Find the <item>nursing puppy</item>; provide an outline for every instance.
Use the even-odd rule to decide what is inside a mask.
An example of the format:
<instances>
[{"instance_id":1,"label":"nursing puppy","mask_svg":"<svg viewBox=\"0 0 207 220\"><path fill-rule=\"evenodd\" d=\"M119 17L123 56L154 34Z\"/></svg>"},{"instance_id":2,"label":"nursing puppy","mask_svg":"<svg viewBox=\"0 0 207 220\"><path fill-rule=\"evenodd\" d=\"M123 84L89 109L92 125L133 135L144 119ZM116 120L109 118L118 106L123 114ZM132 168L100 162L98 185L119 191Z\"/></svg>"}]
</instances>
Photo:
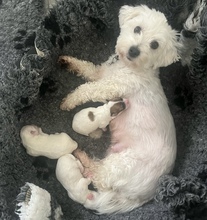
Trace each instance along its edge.
<instances>
[{"instance_id":1,"label":"nursing puppy","mask_svg":"<svg viewBox=\"0 0 207 220\"><path fill-rule=\"evenodd\" d=\"M60 56L59 63L91 82L83 84L65 98L61 105L61 110L70 110L88 101L99 101L104 102L118 97L128 99L128 108L110 122L111 142L107 156L103 159L99 160L92 159L82 160L83 166L87 160L85 174L90 176L99 193L86 207L97 211L103 213L126 212L142 205L154 197L158 183L158 179L163 175L172 171L176 155L176 139L174 123L167 102L159 77L159 67L167 66L179 59L176 49L180 46L177 40L177 33L168 25L165 15L153 9L150 9L146 6L142 5L136 7L124 6L120 9L119 18L119 22L121 31L116 44L116 55L110 61L97 66L92 63L67 56ZM78 158L81 158L83 152L79 151Z\"/></svg>"},{"instance_id":2,"label":"nursing puppy","mask_svg":"<svg viewBox=\"0 0 207 220\"><path fill-rule=\"evenodd\" d=\"M57 165L56 168L56 176L59 181L67 191L70 198L82 204L86 203L87 200L92 200L93 198L93 194L97 194L95 192L92 194L88 188L88 186L91 182L92 181L88 178L84 178L82 174L81 175L81 171L83 171L83 167L80 162L80 161L76 159L73 155L69 154L66 154L58 159Z\"/></svg>"},{"instance_id":3,"label":"nursing puppy","mask_svg":"<svg viewBox=\"0 0 207 220\"><path fill-rule=\"evenodd\" d=\"M125 109L126 105L124 101L109 101L109 102L101 106L94 108L96 107L91 107L83 109L74 115L76 116L73 117L72 126L73 130L80 134L94 138L98 138L102 135L102 131L105 130L110 121L113 119Z\"/></svg>"}]
</instances>

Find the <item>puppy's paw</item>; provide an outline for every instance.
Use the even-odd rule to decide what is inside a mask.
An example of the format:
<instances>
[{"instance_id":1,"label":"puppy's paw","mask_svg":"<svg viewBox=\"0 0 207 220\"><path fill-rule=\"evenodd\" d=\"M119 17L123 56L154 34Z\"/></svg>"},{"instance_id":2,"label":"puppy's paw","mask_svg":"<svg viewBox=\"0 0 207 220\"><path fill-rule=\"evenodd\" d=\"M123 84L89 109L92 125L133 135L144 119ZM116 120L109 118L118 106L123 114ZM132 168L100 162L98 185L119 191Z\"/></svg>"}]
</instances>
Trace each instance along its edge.
<instances>
[{"instance_id":1,"label":"puppy's paw","mask_svg":"<svg viewBox=\"0 0 207 220\"><path fill-rule=\"evenodd\" d=\"M58 64L63 68L71 69L70 68L70 63L69 59L70 61L69 56L60 56L58 60Z\"/></svg>"},{"instance_id":2,"label":"puppy's paw","mask_svg":"<svg viewBox=\"0 0 207 220\"><path fill-rule=\"evenodd\" d=\"M102 134L103 136L103 130L105 129L101 129L99 128L89 134L89 136L93 139L97 139L101 138Z\"/></svg>"}]
</instances>

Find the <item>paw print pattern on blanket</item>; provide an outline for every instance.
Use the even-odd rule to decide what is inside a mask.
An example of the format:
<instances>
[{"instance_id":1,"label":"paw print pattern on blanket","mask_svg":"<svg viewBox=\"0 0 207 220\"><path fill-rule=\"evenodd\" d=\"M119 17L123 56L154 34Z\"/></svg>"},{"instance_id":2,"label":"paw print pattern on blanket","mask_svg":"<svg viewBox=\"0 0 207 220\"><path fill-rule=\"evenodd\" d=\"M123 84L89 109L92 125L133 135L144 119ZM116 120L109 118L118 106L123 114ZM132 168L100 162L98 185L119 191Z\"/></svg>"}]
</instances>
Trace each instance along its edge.
<instances>
[{"instance_id":1,"label":"paw print pattern on blanket","mask_svg":"<svg viewBox=\"0 0 207 220\"><path fill-rule=\"evenodd\" d=\"M14 42L14 48L18 50L24 50L22 51L26 52L28 51L30 47L34 46L34 40L36 36L35 32L29 33L26 32L28 31L21 29L23 30L18 30L17 33L16 38L15 36L13 40Z\"/></svg>"}]
</instances>

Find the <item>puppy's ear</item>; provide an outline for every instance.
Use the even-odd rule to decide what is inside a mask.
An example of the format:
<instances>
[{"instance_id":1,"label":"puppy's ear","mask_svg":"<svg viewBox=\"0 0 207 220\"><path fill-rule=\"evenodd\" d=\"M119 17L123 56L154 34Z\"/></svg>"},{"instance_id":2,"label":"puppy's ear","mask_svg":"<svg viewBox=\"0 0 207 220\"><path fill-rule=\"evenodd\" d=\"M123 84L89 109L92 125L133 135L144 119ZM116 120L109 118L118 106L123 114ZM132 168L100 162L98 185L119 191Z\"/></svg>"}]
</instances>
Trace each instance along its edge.
<instances>
[{"instance_id":1,"label":"puppy's ear","mask_svg":"<svg viewBox=\"0 0 207 220\"><path fill-rule=\"evenodd\" d=\"M161 49L160 53L156 54L156 62L154 62L153 67L153 69L156 69L160 67L165 67L173 63L178 61L180 58L179 54L178 52L181 46L177 39L177 33L176 31L171 29L168 34L170 35L165 35L165 37L167 40L165 45L163 45L162 50Z\"/></svg>"},{"instance_id":2,"label":"puppy's ear","mask_svg":"<svg viewBox=\"0 0 207 220\"><path fill-rule=\"evenodd\" d=\"M119 22L120 28L125 22L125 21L129 20L136 16L138 16L139 12L138 8L140 7L134 7L126 5L125 5L121 7L119 13Z\"/></svg>"}]
</instances>

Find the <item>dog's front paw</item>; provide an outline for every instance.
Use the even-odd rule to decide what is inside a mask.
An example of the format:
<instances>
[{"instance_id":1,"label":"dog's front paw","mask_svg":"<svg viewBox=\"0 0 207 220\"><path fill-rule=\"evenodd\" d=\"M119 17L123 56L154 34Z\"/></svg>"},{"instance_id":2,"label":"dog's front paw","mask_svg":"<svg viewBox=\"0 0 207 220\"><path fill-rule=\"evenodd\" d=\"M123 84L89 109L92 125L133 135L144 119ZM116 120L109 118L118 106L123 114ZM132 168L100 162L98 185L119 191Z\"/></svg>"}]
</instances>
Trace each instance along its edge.
<instances>
[{"instance_id":1,"label":"dog's front paw","mask_svg":"<svg viewBox=\"0 0 207 220\"><path fill-rule=\"evenodd\" d=\"M66 110L69 111L75 108L76 106L77 105L73 105L71 101L70 103L67 98L64 98L61 103L60 105L60 109L62 110Z\"/></svg>"},{"instance_id":2,"label":"dog's front paw","mask_svg":"<svg viewBox=\"0 0 207 220\"><path fill-rule=\"evenodd\" d=\"M70 68L70 57L68 56L60 56L58 60L58 64L63 68L71 69Z\"/></svg>"}]
</instances>

